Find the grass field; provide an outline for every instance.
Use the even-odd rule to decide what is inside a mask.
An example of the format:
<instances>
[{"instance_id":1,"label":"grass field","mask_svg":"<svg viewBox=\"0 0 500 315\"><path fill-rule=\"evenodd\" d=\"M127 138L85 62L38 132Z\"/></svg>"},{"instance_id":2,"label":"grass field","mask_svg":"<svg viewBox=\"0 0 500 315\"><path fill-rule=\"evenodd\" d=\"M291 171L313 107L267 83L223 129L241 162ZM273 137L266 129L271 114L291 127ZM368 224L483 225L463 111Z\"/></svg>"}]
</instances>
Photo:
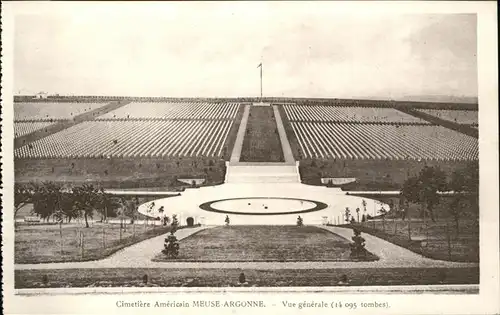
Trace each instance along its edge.
<instances>
[{"instance_id":1,"label":"grass field","mask_svg":"<svg viewBox=\"0 0 500 315\"><path fill-rule=\"evenodd\" d=\"M413 203L409 204L407 214L412 221L402 220L398 213L388 213L384 222L380 219L355 225L363 232L368 233L387 240L398 245L409 249L415 252L434 259L468 262L479 262L479 210L477 204L464 201L461 208L457 234L456 222L450 212L450 204L452 197L442 196L434 209L435 222L429 219L428 214L425 222L421 214L421 205ZM388 204L391 200L397 209L399 206L399 198L395 197L367 196L376 199ZM412 239L427 239L427 246L421 247L418 243L409 241L409 227ZM367 214L372 214L372 209L367 209ZM361 208L360 217L364 214ZM355 212L353 216L357 219ZM364 195L357 195L364 198Z\"/></svg>"},{"instance_id":2,"label":"grass field","mask_svg":"<svg viewBox=\"0 0 500 315\"><path fill-rule=\"evenodd\" d=\"M52 224L30 225L19 225L15 233L15 263L37 263L58 262L85 261L101 259L110 255L123 248L152 237L160 235L168 232L170 227L157 226L135 225L135 231L133 225L125 225L120 234L120 224L100 224L96 223L89 228L85 228L81 225L75 224L64 224L62 227L62 253L61 250L61 238L59 225ZM83 248L82 250L81 234L83 232Z\"/></svg>"},{"instance_id":3,"label":"grass field","mask_svg":"<svg viewBox=\"0 0 500 315\"><path fill-rule=\"evenodd\" d=\"M186 261L351 261L349 241L337 235L317 227L305 226L301 227L291 226L228 226L226 227L218 227L198 232L180 241L180 254L177 260ZM163 254L159 254L153 260L158 261L164 261L168 260ZM376 256L369 254L369 260L377 260Z\"/></svg>"},{"instance_id":4,"label":"grass field","mask_svg":"<svg viewBox=\"0 0 500 315\"><path fill-rule=\"evenodd\" d=\"M409 159L388 161L381 159L337 159L300 159L300 171L302 182L311 185L321 185L321 177L337 177L356 178L356 182L341 186L343 190L362 191L367 190L371 191L375 190L399 190L408 178L418 175L421 170L426 166L439 167L447 176L449 180L452 173L456 170L465 168L471 165L477 165L478 161L457 161L413 160Z\"/></svg>"},{"instance_id":5,"label":"grass field","mask_svg":"<svg viewBox=\"0 0 500 315\"><path fill-rule=\"evenodd\" d=\"M447 220L438 220L435 222L412 219L410 225L407 220L403 221L400 219L388 219L384 222L380 220L358 224L352 224L351 227L356 228L363 232L376 236L408 249L412 251L434 259L464 262L479 262L479 228L474 220L462 220L460 234L456 234L451 223ZM423 247L417 242L409 241L409 226L412 240L422 239L426 241Z\"/></svg>"},{"instance_id":6,"label":"grass field","mask_svg":"<svg viewBox=\"0 0 500 315\"><path fill-rule=\"evenodd\" d=\"M241 153L240 162L284 162L284 157L275 119L272 107L251 107Z\"/></svg>"},{"instance_id":7,"label":"grass field","mask_svg":"<svg viewBox=\"0 0 500 315\"><path fill-rule=\"evenodd\" d=\"M15 182L25 183L33 181L51 181L78 184L86 183L99 184L108 188L129 188L162 187L166 190L174 189L180 185L176 178L206 178L204 185L213 185L224 182L225 168L224 160L219 159L195 158L105 158L78 158L74 159L18 159L14 160L15 168Z\"/></svg>"},{"instance_id":8,"label":"grass field","mask_svg":"<svg viewBox=\"0 0 500 315\"><path fill-rule=\"evenodd\" d=\"M70 287L229 287L238 286L238 278L241 272L244 272L248 286L263 287L314 286L337 286L341 285L356 286L401 285L465 284L479 284L479 268L455 268L451 269L439 268L397 268L367 269L363 268L345 269L305 269L255 270L227 269L128 269L91 269L39 270L15 270L15 288L47 288ZM348 280L348 284L339 284L340 279L345 275ZM146 284L142 279L145 275L149 278Z\"/></svg>"}]
</instances>

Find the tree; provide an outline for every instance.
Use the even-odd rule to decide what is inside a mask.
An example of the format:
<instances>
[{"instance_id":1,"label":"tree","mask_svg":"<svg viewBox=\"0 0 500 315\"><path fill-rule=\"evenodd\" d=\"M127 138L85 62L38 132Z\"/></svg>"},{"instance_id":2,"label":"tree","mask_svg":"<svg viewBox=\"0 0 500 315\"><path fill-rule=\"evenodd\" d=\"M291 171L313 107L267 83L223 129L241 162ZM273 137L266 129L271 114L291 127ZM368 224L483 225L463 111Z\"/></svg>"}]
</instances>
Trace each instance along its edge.
<instances>
[{"instance_id":1,"label":"tree","mask_svg":"<svg viewBox=\"0 0 500 315\"><path fill-rule=\"evenodd\" d=\"M393 209L394 211L395 205L393 199L389 199L388 202L389 209L388 211L394 215Z\"/></svg>"},{"instance_id":2,"label":"tree","mask_svg":"<svg viewBox=\"0 0 500 315\"><path fill-rule=\"evenodd\" d=\"M164 216L163 219L163 225L165 226L169 224L170 222L170 218L168 216Z\"/></svg>"},{"instance_id":3,"label":"tree","mask_svg":"<svg viewBox=\"0 0 500 315\"><path fill-rule=\"evenodd\" d=\"M448 187L454 192L454 194L450 203L449 208L450 213L453 217L455 222L456 235L459 236L459 222L462 210L464 209L463 203L468 200L471 205L477 203L479 178L477 166L476 168L474 164L472 164L463 169L457 170L453 173Z\"/></svg>"},{"instance_id":4,"label":"tree","mask_svg":"<svg viewBox=\"0 0 500 315\"><path fill-rule=\"evenodd\" d=\"M407 200L411 202L418 203L420 202L419 185L419 179L416 177L411 177L404 182L401 192L401 195Z\"/></svg>"},{"instance_id":5,"label":"tree","mask_svg":"<svg viewBox=\"0 0 500 315\"><path fill-rule=\"evenodd\" d=\"M176 213L175 215L174 213L172 216L171 228L171 232L172 234L175 233L175 230L176 232L179 224L177 217Z\"/></svg>"},{"instance_id":6,"label":"tree","mask_svg":"<svg viewBox=\"0 0 500 315\"><path fill-rule=\"evenodd\" d=\"M75 199L75 203L79 210L83 213L85 221L85 227L89 229L88 217L92 218L95 210L99 208L100 200L99 190L92 185L86 184L79 187L78 186L73 188L73 192Z\"/></svg>"},{"instance_id":7,"label":"tree","mask_svg":"<svg viewBox=\"0 0 500 315\"><path fill-rule=\"evenodd\" d=\"M464 175L466 183L466 190L468 193L468 198L472 205L478 206L479 200L479 166L477 162L471 162L464 170Z\"/></svg>"},{"instance_id":8,"label":"tree","mask_svg":"<svg viewBox=\"0 0 500 315\"><path fill-rule=\"evenodd\" d=\"M108 215L111 208L116 208L110 195L106 194L103 188L102 187L97 191L96 198L96 209L101 215L101 221L103 222L107 222Z\"/></svg>"},{"instance_id":9,"label":"tree","mask_svg":"<svg viewBox=\"0 0 500 315\"><path fill-rule=\"evenodd\" d=\"M24 206L32 201L33 192L33 188L23 184L15 183L14 186L14 215L15 217L17 213L19 209L20 209Z\"/></svg>"},{"instance_id":10,"label":"tree","mask_svg":"<svg viewBox=\"0 0 500 315\"><path fill-rule=\"evenodd\" d=\"M59 207L58 211L60 211L60 215L59 213L58 216L59 218L59 215L63 216L59 219L63 220L65 218L66 218L68 223L73 219L79 218L80 214L80 213L75 201L75 199L72 193L70 192L63 192L60 196L59 202Z\"/></svg>"},{"instance_id":11,"label":"tree","mask_svg":"<svg viewBox=\"0 0 500 315\"><path fill-rule=\"evenodd\" d=\"M349 222L350 212L350 211L349 207L346 207L345 210L345 221L348 222Z\"/></svg>"},{"instance_id":12,"label":"tree","mask_svg":"<svg viewBox=\"0 0 500 315\"><path fill-rule=\"evenodd\" d=\"M101 214L102 222L107 222L109 217L116 217L118 211L123 205L121 198L114 197L106 193L102 189L98 192L96 210Z\"/></svg>"},{"instance_id":13,"label":"tree","mask_svg":"<svg viewBox=\"0 0 500 315\"><path fill-rule=\"evenodd\" d=\"M54 211L54 217L59 224L60 243L60 250L61 256L63 253L63 238L62 225L64 220L65 214L62 209L58 209Z\"/></svg>"},{"instance_id":14,"label":"tree","mask_svg":"<svg viewBox=\"0 0 500 315\"><path fill-rule=\"evenodd\" d=\"M456 170L452 175L451 180L449 184L449 188L454 192L450 205L449 210L455 221L455 225L457 236L459 233L459 221L461 209L461 204L465 198L464 192L468 191L467 190L467 185L466 180L464 174L461 170Z\"/></svg>"},{"instance_id":15,"label":"tree","mask_svg":"<svg viewBox=\"0 0 500 315\"><path fill-rule=\"evenodd\" d=\"M387 213L387 210L382 206L380 210L379 210L381 214L383 226L383 230L385 233L385 217Z\"/></svg>"},{"instance_id":16,"label":"tree","mask_svg":"<svg viewBox=\"0 0 500 315\"><path fill-rule=\"evenodd\" d=\"M420 216L424 216L424 211L428 212L433 222L435 218L433 210L440 200L438 193L438 191L442 191L446 189L446 178L444 172L438 168L425 166L421 171L418 177L410 177L404 184L401 193L405 199L411 202L419 203L424 207Z\"/></svg>"},{"instance_id":17,"label":"tree","mask_svg":"<svg viewBox=\"0 0 500 315\"><path fill-rule=\"evenodd\" d=\"M419 179L421 196L421 201L426 207L432 221L435 222L435 218L433 210L435 206L440 202L440 198L437 191L444 191L447 185L445 173L437 167L429 167L425 166L422 170L419 175Z\"/></svg>"},{"instance_id":18,"label":"tree","mask_svg":"<svg viewBox=\"0 0 500 315\"><path fill-rule=\"evenodd\" d=\"M155 206L155 203L153 202L151 202L148 207L147 210L148 213L151 213Z\"/></svg>"},{"instance_id":19,"label":"tree","mask_svg":"<svg viewBox=\"0 0 500 315\"><path fill-rule=\"evenodd\" d=\"M107 205L109 197L104 191L104 190L101 186L101 188L97 190L96 199L96 204L95 202L96 210L100 213L101 217L101 222L107 222L107 213L108 215Z\"/></svg>"},{"instance_id":20,"label":"tree","mask_svg":"<svg viewBox=\"0 0 500 315\"><path fill-rule=\"evenodd\" d=\"M367 207L367 203L363 198L362 203L362 204L364 212L365 217L366 217Z\"/></svg>"},{"instance_id":21,"label":"tree","mask_svg":"<svg viewBox=\"0 0 500 315\"><path fill-rule=\"evenodd\" d=\"M132 219L132 223L134 221L136 214L136 205L134 201L132 200L124 200L124 215Z\"/></svg>"},{"instance_id":22,"label":"tree","mask_svg":"<svg viewBox=\"0 0 500 315\"><path fill-rule=\"evenodd\" d=\"M124 227L124 221L125 217L131 218L132 223L134 222L135 216L135 209L136 209L134 201L126 198L127 197L121 197L120 200L120 208L118 212L120 219L120 228L126 228L126 224Z\"/></svg>"},{"instance_id":23,"label":"tree","mask_svg":"<svg viewBox=\"0 0 500 315\"><path fill-rule=\"evenodd\" d=\"M34 190L32 198L33 204L33 211L37 214L43 219L48 220L56 211L60 210L60 199L62 192L62 186L58 184L51 182L44 182L39 185L34 185L33 188Z\"/></svg>"},{"instance_id":24,"label":"tree","mask_svg":"<svg viewBox=\"0 0 500 315\"><path fill-rule=\"evenodd\" d=\"M406 219L406 215L408 210L407 209L406 200L405 198L401 193L399 199L399 204L400 214L403 221Z\"/></svg>"},{"instance_id":25,"label":"tree","mask_svg":"<svg viewBox=\"0 0 500 315\"><path fill-rule=\"evenodd\" d=\"M357 221L360 222L359 215L360 209L359 208L355 208L357 209L355 210L357 214Z\"/></svg>"}]
</instances>

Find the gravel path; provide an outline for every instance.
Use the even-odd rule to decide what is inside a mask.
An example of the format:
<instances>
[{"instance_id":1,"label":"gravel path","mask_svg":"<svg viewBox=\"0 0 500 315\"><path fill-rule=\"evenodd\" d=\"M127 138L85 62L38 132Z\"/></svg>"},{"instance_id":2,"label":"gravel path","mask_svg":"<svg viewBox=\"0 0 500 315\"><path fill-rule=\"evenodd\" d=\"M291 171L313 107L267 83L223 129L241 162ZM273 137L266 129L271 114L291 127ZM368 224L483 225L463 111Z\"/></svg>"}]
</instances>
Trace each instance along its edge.
<instances>
[{"instance_id":1,"label":"gravel path","mask_svg":"<svg viewBox=\"0 0 500 315\"><path fill-rule=\"evenodd\" d=\"M230 162L239 162L243 145L243 141L245 136L245 132L247 128L247 124L250 110L250 105L245 105L244 112L242 117L237 135L230 159Z\"/></svg>"},{"instance_id":2,"label":"gravel path","mask_svg":"<svg viewBox=\"0 0 500 315\"><path fill-rule=\"evenodd\" d=\"M319 261L311 262L154 262L150 260L162 250L165 234L128 247L103 260L87 262L56 263L38 264L15 264L15 270L40 269L111 268L145 268L198 269L248 269L263 270L286 269L331 269L354 268L401 268L434 267L451 268L478 267L479 263L464 263L435 260L421 256L406 249L376 237L366 234L362 234L366 241L366 248L371 252L379 256L380 260L372 262L323 262ZM317 226L351 240L353 234L351 229L345 228L325 226ZM182 229L176 232L176 236L180 240L208 227L198 227L200 228Z\"/></svg>"},{"instance_id":3,"label":"gravel path","mask_svg":"<svg viewBox=\"0 0 500 315\"><path fill-rule=\"evenodd\" d=\"M273 104L273 110L277 127L279 136L281 141L282 149L285 161L285 162L290 163L295 163L295 162L290 144L288 140L284 126L281 117L280 113L277 106Z\"/></svg>"},{"instance_id":4,"label":"gravel path","mask_svg":"<svg viewBox=\"0 0 500 315\"><path fill-rule=\"evenodd\" d=\"M365 238L365 248L369 251L375 254L380 258L377 263L382 264L417 267L440 266L453 268L454 267L465 267L478 266L478 263L449 262L449 261L436 260L422 256L407 249L366 233L362 233L362 237ZM345 238L351 240L353 233L353 229L331 226L317 226L319 227L332 232Z\"/></svg>"}]
</instances>

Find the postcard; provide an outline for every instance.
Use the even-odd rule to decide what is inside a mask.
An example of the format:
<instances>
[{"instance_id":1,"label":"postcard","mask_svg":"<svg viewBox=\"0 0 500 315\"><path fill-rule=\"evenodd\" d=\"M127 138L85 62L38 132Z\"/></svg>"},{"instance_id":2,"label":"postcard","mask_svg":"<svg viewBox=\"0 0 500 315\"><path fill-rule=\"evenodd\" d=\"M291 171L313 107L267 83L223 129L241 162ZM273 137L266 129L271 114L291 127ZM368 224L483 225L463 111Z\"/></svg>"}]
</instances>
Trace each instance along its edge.
<instances>
[{"instance_id":1,"label":"postcard","mask_svg":"<svg viewBox=\"0 0 500 315\"><path fill-rule=\"evenodd\" d=\"M376 1L208 2L13 2L3 3L2 18L2 289L5 314L289 314L499 314L498 107L497 14L494 2L380 2Z\"/></svg>"}]
</instances>

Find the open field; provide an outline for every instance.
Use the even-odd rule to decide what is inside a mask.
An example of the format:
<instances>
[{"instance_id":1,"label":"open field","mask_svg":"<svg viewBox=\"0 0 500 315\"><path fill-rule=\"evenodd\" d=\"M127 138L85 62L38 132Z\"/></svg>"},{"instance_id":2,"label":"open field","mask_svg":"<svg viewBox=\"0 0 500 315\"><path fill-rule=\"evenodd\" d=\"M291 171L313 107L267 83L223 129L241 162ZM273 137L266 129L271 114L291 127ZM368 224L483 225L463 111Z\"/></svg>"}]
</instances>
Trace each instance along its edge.
<instances>
[{"instance_id":1,"label":"open field","mask_svg":"<svg viewBox=\"0 0 500 315\"><path fill-rule=\"evenodd\" d=\"M248 285L257 287L334 286L369 286L392 285L422 285L445 284L479 284L479 268L424 268L342 269L311 269L299 270L289 269L267 270L215 269L131 269L85 269L43 270L15 270L15 288L47 288L70 287L231 287L238 286L238 278L241 272L244 272ZM348 284L339 283L343 275L347 276ZM147 284L142 280L145 274L148 278Z\"/></svg>"},{"instance_id":2,"label":"open field","mask_svg":"<svg viewBox=\"0 0 500 315\"><path fill-rule=\"evenodd\" d=\"M251 107L240 159L241 162L284 162L284 158L282 148L272 107Z\"/></svg>"},{"instance_id":3,"label":"open field","mask_svg":"<svg viewBox=\"0 0 500 315\"><path fill-rule=\"evenodd\" d=\"M224 226L201 231L180 241L180 254L177 260L186 261L351 261L349 241L337 235L316 227L306 226L301 227L293 226ZM157 254L154 261L165 261L169 260L162 254ZM378 259L373 255L368 255L371 260Z\"/></svg>"},{"instance_id":4,"label":"open field","mask_svg":"<svg viewBox=\"0 0 500 315\"><path fill-rule=\"evenodd\" d=\"M61 250L61 238L59 226L54 224L28 225L19 225L15 233L15 263L33 263L54 262L87 261L101 259L110 255L123 248L152 237L167 233L171 227L138 225L124 225L124 229L120 229L120 224L101 224L95 223L90 228L85 228L81 225L75 224L62 224L62 253ZM83 247L82 244L82 234L83 236Z\"/></svg>"}]
</instances>

